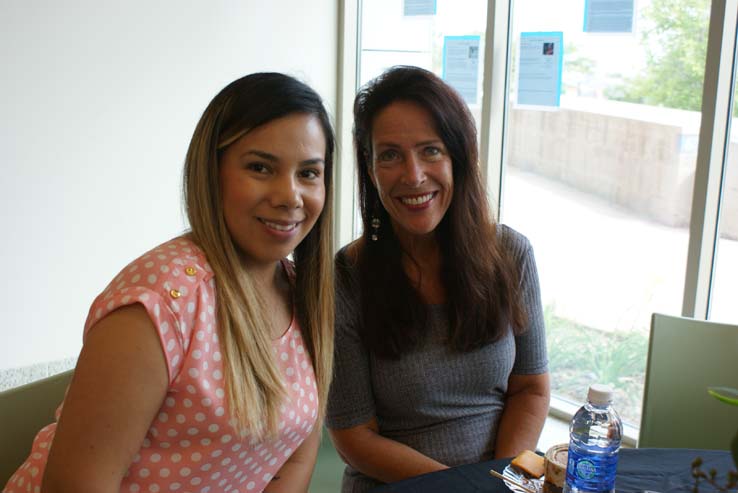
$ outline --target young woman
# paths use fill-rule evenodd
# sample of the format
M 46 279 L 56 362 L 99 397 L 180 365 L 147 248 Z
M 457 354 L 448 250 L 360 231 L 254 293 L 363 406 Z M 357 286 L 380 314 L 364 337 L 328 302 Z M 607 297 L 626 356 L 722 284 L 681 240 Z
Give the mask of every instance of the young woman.
M 331 180 L 334 139 L 328 117 L 319 96 L 305 84 L 279 73 L 260 73 L 243 77 L 224 88 L 205 109 L 191 140 L 184 169 L 184 193 L 191 231 L 151 250 L 124 268 L 92 304 L 85 327 L 84 345 L 57 422 L 42 429 L 34 441 L 31 456 L 11 478 L 4 492 L 19 492 L 287 492 L 306 491 L 314 465 L 333 357 L 333 297 L 331 245 Z M 294 264 L 285 258 L 293 253 Z
M 513 229 L 493 223 L 479 170 L 475 126 L 468 109 L 457 93 L 432 73 L 413 67 L 396 67 L 372 81 L 358 93 L 354 108 L 354 139 L 358 168 L 361 213 L 364 227 L 363 236 L 337 254 L 336 363 L 327 420 L 335 446 L 348 463 L 343 482 L 343 492 L 365 492 L 375 485 L 460 464 L 513 455 L 525 449 L 534 449 L 548 410 L 549 386 L 542 310 L 534 257 L 528 240 Z

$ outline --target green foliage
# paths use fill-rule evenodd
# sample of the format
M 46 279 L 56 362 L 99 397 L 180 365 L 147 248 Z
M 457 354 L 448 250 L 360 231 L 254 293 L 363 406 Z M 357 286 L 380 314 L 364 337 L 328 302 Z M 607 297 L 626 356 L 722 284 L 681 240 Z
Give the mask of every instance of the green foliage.
M 564 73 L 569 74 L 577 74 L 585 76 L 593 76 L 597 65 L 595 60 L 585 56 L 580 53 L 577 47 L 574 43 L 566 43 L 564 51 Z
M 589 80 L 593 78 L 595 74 L 597 66 L 596 60 L 582 55 L 576 45 L 572 43 L 567 43 L 564 49 L 563 64 L 564 86 L 563 90 L 566 94 L 570 89 L 575 89 L 575 94 L 579 94 L 581 88 L 587 85 Z
M 732 388 L 724 387 L 708 387 L 708 393 L 717 399 L 721 401 L 731 405 L 738 406 L 738 390 Z
M 608 98 L 637 103 L 696 111 L 700 112 L 706 55 L 710 8 L 710 0 L 654 0 L 644 10 L 642 21 L 641 42 L 646 54 L 646 69 L 644 73 L 631 79 L 626 79 L 621 85 L 608 89 L 605 93 Z
M 646 335 L 635 331 L 621 332 L 607 332 L 582 325 L 556 316 L 554 305 L 549 305 L 544 308 L 544 317 L 546 325 L 550 368 L 552 375 L 552 388 L 555 393 L 568 397 L 576 401 L 582 401 L 586 395 L 589 385 L 595 382 L 609 384 L 615 389 L 615 398 L 616 406 L 623 419 L 636 424 L 640 422 L 641 407 L 648 342 Z

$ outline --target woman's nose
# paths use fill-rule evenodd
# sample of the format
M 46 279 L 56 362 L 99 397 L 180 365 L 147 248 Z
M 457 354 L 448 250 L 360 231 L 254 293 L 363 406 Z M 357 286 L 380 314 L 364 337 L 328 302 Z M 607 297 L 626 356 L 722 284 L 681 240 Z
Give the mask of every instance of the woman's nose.
M 422 161 L 413 153 L 410 153 L 406 161 L 403 176 L 403 182 L 408 185 L 416 187 L 425 182 L 425 174 Z
M 280 207 L 289 209 L 293 209 L 302 207 L 302 192 L 301 194 L 300 186 L 295 177 L 290 176 L 277 181 L 274 185 L 274 189 L 272 192 L 272 205 L 276 207 Z

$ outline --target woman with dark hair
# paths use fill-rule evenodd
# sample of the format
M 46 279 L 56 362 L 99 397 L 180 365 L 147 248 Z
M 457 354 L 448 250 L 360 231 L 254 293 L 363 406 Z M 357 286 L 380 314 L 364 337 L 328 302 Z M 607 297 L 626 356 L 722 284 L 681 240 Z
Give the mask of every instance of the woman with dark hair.
M 343 492 L 364 492 L 376 485 L 456 465 L 515 455 L 525 449 L 534 449 L 547 414 L 550 393 L 542 312 L 536 268 L 531 246 L 525 237 L 492 219 L 480 173 L 474 120 L 459 95 L 434 74 L 415 67 L 394 67 L 361 88 L 354 105 L 354 133 L 363 235 L 340 251 L 336 258 L 336 341 L 335 368 L 326 421 L 336 447 L 348 465 L 343 479 Z
M 123 269 L 93 303 L 85 326 L 83 347 L 57 422 L 39 431 L 30 456 L 9 481 L 3 492 L 103 492 L 244 491 L 306 492 L 316 458 L 327 393 L 332 373 L 334 320 L 331 185 L 334 140 L 329 118 L 318 94 L 302 82 L 280 73 L 257 73 L 238 79 L 224 88 L 207 106 L 194 132 L 185 161 L 184 188 L 190 231 L 149 251 Z

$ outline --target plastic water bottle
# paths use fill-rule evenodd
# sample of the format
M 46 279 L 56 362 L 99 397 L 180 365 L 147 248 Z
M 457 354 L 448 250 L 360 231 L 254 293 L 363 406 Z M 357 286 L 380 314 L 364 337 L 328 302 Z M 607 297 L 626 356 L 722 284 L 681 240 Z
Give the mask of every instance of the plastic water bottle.
M 570 424 L 570 439 L 564 493 L 613 493 L 617 466 L 618 454 L 621 445 L 622 431 L 622 421 L 611 405 L 613 390 L 608 385 L 592 384 L 588 392 L 587 403 L 577 411 Z

